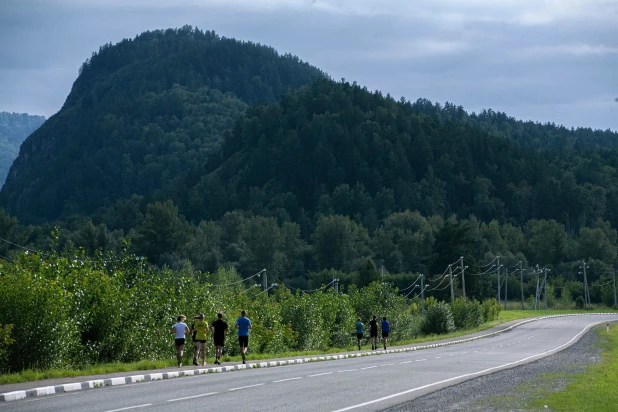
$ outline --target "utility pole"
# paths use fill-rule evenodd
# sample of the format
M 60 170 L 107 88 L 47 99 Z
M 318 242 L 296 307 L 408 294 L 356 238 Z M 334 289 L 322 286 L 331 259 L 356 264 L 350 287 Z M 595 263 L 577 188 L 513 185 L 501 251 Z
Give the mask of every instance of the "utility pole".
M 136 261 L 139 262 L 140 268 L 140 277 L 143 273 L 143 263 L 144 257 L 142 256 L 136 256 Z
M 524 310 L 524 301 L 523 282 L 523 274 L 522 261 L 519 262 L 520 272 L 520 282 L 521 296 L 521 300 L 522 310 Z
M 508 285 L 508 268 L 506 268 L 505 271 L 505 284 L 504 303 L 504 309 L 506 312 L 507 308 L 507 303 Z
M 266 270 L 263 270 L 262 282 L 263 290 L 266 294 L 268 297 L 268 293 L 267 288 L 268 290 L 267 274 Z
M 583 265 L 584 285 L 585 301 L 586 307 L 591 304 L 590 303 L 588 287 L 586 269 L 586 265 L 585 261 L 582 261 Z
M 539 273 L 540 273 L 539 269 L 539 265 L 536 265 L 536 269 L 534 269 L 534 273 L 536 274 L 536 292 L 534 292 L 534 310 L 538 310 L 539 292 Z
M 334 286 L 336 293 L 339 293 L 339 279 L 335 279 L 334 284 Z
M 462 255 L 460 259 L 461 263 L 461 267 L 462 281 L 462 288 L 463 296 L 464 300 L 466 298 L 465 285 L 465 273 L 464 275 L 465 270 L 464 263 L 464 259 Z
M 501 292 L 500 283 L 500 257 L 498 254 L 497 259 L 497 298 L 499 304 L 500 302 L 500 290 Z
M 450 283 L 451 301 L 453 304 L 454 300 L 454 289 L 453 280 L 452 269 L 452 265 L 449 264 L 449 271 Z
M 544 297 L 545 309 L 547 312 L 548 307 L 547 306 L 547 273 L 548 269 L 546 268 L 544 268 L 544 282 L 543 280 L 544 286 Z
M 613 283 L 614 301 L 614 308 L 618 308 L 617 295 L 616 288 L 615 271 L 613 267 L 612 268 L 612 279 Z
M 422 316 L 424 316 L 424 277 L 422 273 L 420 274 L 421 286 L 421 300 Z

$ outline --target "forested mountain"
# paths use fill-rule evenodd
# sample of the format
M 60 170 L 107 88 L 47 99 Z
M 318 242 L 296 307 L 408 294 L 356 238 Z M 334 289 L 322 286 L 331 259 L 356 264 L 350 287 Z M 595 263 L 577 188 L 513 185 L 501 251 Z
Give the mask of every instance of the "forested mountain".
M 45 121 L 45 117 L 20 113 L 16 113 L 0 112 L 0 185 L 4 184 L 8 172 L 11 165 L 19 153 L 19 148 L 23 141 Z
M 148 32 L 115 45 L 107 44 L 85 62 L 62 109 L 24 143 L 0 195 L 2 204 L 26 221 L 39 221 L 80 213 L 89 214 L 119 198 L 127 198 L 134 194 L 142 195 L 152 200 L 180 199 L 187 195 L 182 191 L 203 174 L 203 166 L 210 153 L 218 149 L 220 143 L 249 104 L 257 102 L 272 103 L 289 90 L 309 83 L 324 76 L 321 71 L 290 55 L 280 55 L 270 47 L 220 37 L 213 32 L 204 32 L 187 26 L 180 29 Z
M 530 219 L 553 219 L 564 224 L 571 232 L 592 224 L 599 218 L 606 218 L 618 227 L 614 211 L 617 197 L 616 170 L 618 159 L 614 151 L 578 153 L 572 151 L 540 152 L 523 147 L 512 140 L 496 136 L 481 125 L 447 118 L 440 119 L 420 113 L 415 105 L 370 92 L 356 85 L 323 80 L 285 96 L 280 103 L 252 107 L 224 144 L 221 157 L 210 162 L 213 173 L 203 177 L 195 193 L 203 193 L 203 199 L 191 198 L 184 209 L 191 218 L 218 218 L 225 210 L 248 209 L 257 214 L 279 215 L 282 206 L 293 220 L 300 220 L 302 214 L 338 214 L 350 216 L 373 231 L 389 213 L 406 210 L 419 210 L 424 216 L 474 215 L 484 221 L 495 219 L 521 226 Z

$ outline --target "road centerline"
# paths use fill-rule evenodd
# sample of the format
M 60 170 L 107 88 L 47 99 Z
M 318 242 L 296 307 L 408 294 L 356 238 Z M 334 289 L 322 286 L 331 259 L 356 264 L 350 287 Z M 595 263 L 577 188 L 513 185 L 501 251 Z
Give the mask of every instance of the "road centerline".
M 105 411 L 106 412 L 116 412 L 128 410 L 132 409 L 141 408 L 149 406 L 152 406 L 151 402 L 147 404 L 145 404 L 127 407 L 116 409 Z
M 292 378 L 288 378 L 279 380 L 272 381 L 273 383 L 277 383 L 282 382 L 295 380 L 304 379 L 301 377 L 296 377 Z
M 259 383 L 257 384 L 240 387 L 228 389 L 228 391 L 236 391 L 238 390 L 250 388 L 264 385 L 264 383 Z
M 202 394 L 184 397 L 173 399 L 167 400 L 167 402 L 172 402 L 182 400 L 192 399 L 202 397 L 214 395 L 220 393 L 218 392 L 212 392 L 210 393 Z

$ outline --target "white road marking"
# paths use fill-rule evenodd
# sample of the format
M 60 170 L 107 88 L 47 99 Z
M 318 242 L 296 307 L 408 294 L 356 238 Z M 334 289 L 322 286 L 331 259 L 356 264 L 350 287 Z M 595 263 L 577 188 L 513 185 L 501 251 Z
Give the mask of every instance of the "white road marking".
M 380 365 L 384 367 L 385 366 L 393 366 L 396 364 L 392 363 L 390 364 L 388 364 Z
M 420 359 L 418 360 L 414 360 L 417 362 L 425 361 L 428 359 Z
M 442 357 L 435 357 L 435 359 L 440 359 Z
M 127 410 L 145 407 L 153 405 L 149 403 L 150 404 L 145 404 L 128 407 L 117 409 L 105 411 L 106 412 L 117 412 Z
M 179 398 L 167 400 L 167 402 L 172 402 L 182 400 L 190 399 L 208 396 L 216 394 L 218 394 L 218 392 L 213 392 L 209 393 L 191 396 Z
M 400 364 L 407 364 L 412 362 L 414 361 L 405 361 L 403 362 L 398 363 Z
M 604 321 L 593 323 L 587 326 L 570 340 L 567 342 L 553 349 L 515 361 L 494 367 L 454 377 L 407 390 L 370 401 L 347 407 L 333 411 L 334 412 L 342 412 L 363 407 L 369 405 L 411 393 L 434 386 L 454 381 L 459 379 L 481 375 L 488 372 L 501 369 L 509 366 L 518 364 L 537 357 L 541 357 L 561 349 L 577 339 L 592 327 L 598 324 L 604 323 Z
M 332 374 L 334 372 L 327 372 L 325 373 L 321 373 L 312 375 L 308 375 L 308 377 L 314 377 L 326 375 Z
M 284 379 L 273 381 L 273 383 L 277 383 L 282 382 L 295 380 L 302 379 L 302 377 L 293 377 L 295 378 L 290 378 Z
M 228 389 L 228 391 L 234 391 L 248 388 L 260 386 L 264 385 L 264 383 L 260 383 L 258 384 L 250 385 L 236 388 Z
M 337 373 L 341 373 L 348 372 L 356 371 L 359 369 L 351 369 L 347 370 L 341 370 L 337 371 Z
M 375 365 L 374 366 L 364 367 L 365 368 L 360 368 L 360 370 L 364 370 L 369 369 L 376 368 L 379 366 Z

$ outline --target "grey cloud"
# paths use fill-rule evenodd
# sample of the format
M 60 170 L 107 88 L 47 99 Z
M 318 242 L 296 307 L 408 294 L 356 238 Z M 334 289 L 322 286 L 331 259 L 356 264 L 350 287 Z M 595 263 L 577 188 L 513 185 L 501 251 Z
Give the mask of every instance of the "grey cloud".
M 180 5 L 161 0 L 147 1 L 94 0 L 87 3 L 75 0 L 25 2 L 6 0 L 0 2 L 0 110 L 21 111 L 50 115 L 60 107 L 69 91 L 80 64 L 104 43 L 134 36 L 145 30 L 190 25 L 216 30 L 219 34 L 270 45 L 282 52 L 293 53 L 328 72 L 335 79 L 342 78 L 412 100 L 422 97 L 442 102 L 450 101 L 475 111 L 485 108 L 504 111 L 518 118 L 618 130 L 618 105 L 614 101 L 618 88 L 614 67 L 618 67 L 618 27 L 614 24 L 617 8 L 610 2 L 568 2 L 537 1 L 439 0 L 420 2 L 401 0 L 336 0 L 267 0 L 260 2 L 245 0 L 188 1 Z

